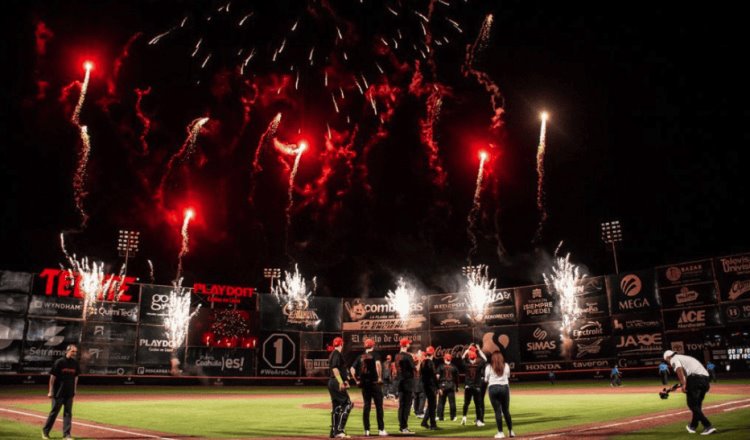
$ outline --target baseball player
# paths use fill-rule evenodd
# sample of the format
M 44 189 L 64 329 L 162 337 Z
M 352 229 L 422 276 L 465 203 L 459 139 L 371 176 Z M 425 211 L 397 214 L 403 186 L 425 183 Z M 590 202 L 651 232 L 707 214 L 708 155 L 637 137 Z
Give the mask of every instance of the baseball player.
M 391 387 L 392 378 L 391 373 L 391 369 L 392 359 L 391 355 L 387 355 L 382 365 L 383 369 L 382 374 L 383 374 L 383 378 L 385 398 L 392 398 Z
M 484 354 L 481 350 L 477 350 L 473 343 L 469 348 L 465 350 L 462 356 L 465 373 L 465 387 L 463 413 L 461 425 L 466 425 L 468 409 L 473 399 L 475 408 L 475 424 L 478 426 L 484 426 L 483 417 L 483 406 L 480 402 L 483 379 L 486 363 L 486 358 Z
M 667 362 L 662 361 L 659 365 L 659 369 L 658 369 L 661 380 L 663 385 L 666 385 L 668 382 L 668 375 L 669 375 Z
M 364 432 L 365 436 L 370 436 L 370 411 L 373 400 L 375 405 L 378 428 L 378 434 L 381 436 L 387 436 L 384 426 L 383 408 L 382 375 L 383 371 L 379 355 L 374 352 L 375 341 L 369 338 L 364 341 L 365 352 L 357 357 L 350 370 L 352 376 L 355 380 L 357 384 L 361 386 L 363 399 L 363 418 Z
M 335 337 L 332 344 L 334 348 L 329 358 L 329 375 L 328 388 L 332 403 L 332 414 L 330 438 L 351 438 L 344 432 L 349 414 L 353 407 L 347 391 L 349 385 L 347 379 L 347 371 L 342 353 L 343 349 L 343 339 L 340 337 Z
M 419 367 L 421 380 L 427 403 L 427 411 L 420 426 L 431 430 L 435 430 L 439 429 L 436 424 L 436 395 L 438 387 L 437 382 L 437 374 L 433 359 L 435 351 L 434 347 L 428 346 L 425 350 L 424 356 L 421 361 Z
M 415 383 L 414 400 L 413 404 L 414 412 L 417 418 L 424 418 L 424 410 L 426 402 L 426 396 L 421 378 L 421 372 L 419 366 L 424 359 L 424 353 L 420 350 L 416 354 L 417 367 L 415 370 L 415 377 L 414 379 Z
M 415 434 L 408 427 L 408 420 L 412 403 L 414 388 L 414 378 L 415 364 L 412 355 L 408 352 L 411 342 L 407 337 L 400 340 L 400 351 L 396 356 L 394 362 L 396 365 L 398 384 L 399 405 L 398 410 L 399 429 L 402 434 Z
M 444 407 L 447 398 L 450 405 L 450 416 L 452 421 L 456 421 L 456 411 L 455 394 L 458 378 L 458 371 L 456 367 L 451 364 L 452 360 L 452 354 L 446 353 L 443 357 L 444 362 L 437 368 L 437 372 L 439 380 L 439 390 L 438 392 L 440 396 L 437 410 L 438 420 L 442 421 L 444 418 Z
M 690 433 L 695 433 L 699 422 L 703 424 L 704 428 L 701 434 L 708 435 L 716 432 L 716 430 L 702 412 L 702 403 L 706 393 L 710 390 L 709 379 L 709 373 L 698 360 L 690 356 L 678 354 L 671 350 L 664 351 L 664 360 L 670 363 L 678 378 L 682 387 L 682 391 L 687 395 L 687 404 L 692 413 L 692 418 L 690 424 L 686 426 L 686 430 Z
M 617 386 L 617 387 L 621 386 L 621 373 L 616 365 L 612 368 L 610 375 L 610 386 L 613 387 Z

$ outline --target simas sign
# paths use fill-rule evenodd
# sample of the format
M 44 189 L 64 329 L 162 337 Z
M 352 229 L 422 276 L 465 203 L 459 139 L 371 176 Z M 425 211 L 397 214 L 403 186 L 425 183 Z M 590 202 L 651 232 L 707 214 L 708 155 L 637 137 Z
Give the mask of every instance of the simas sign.
M 521 349 L 521 360 L 524 362 L 530 362 L 552 360 L 561 360 L 560 329 L 560 322 L 548 322 L 527 326 L 523 326 L 519 328 L 519 337 L 522 342 Z
M 614 275 L 607 277 L 607 283 L 611 297 L 612 313 L 627 313 L 645 311 L 658 308 L 659 304 L 655 295 L 653 272 L 649 271 L 640 271 L 618 275 Z
M 36 289 L 36 294 L 42 294 L 48 296 L 83 298 L 83 294 L 80 290 L 80 275 L 74 272 L 60 269 L 46 268 L 39 274 L 40 282 L 34 285 L 40 285 L 42 290 Z M 137 301 L 130 289 L 132 284 L 136 282 L 136 278 L 127 276 L 123 278 L 117 275 L 109 274 L 104 277 L 102 285 L 110 284 L 108 290 L 99 295 L 98 300 L 126 302 Z
M 205 298 L 212 303 L 237 304 L 252 298 L 255 292 L 255 288 L 216 284 L 194 283 L 193 288 L 193 293 Z

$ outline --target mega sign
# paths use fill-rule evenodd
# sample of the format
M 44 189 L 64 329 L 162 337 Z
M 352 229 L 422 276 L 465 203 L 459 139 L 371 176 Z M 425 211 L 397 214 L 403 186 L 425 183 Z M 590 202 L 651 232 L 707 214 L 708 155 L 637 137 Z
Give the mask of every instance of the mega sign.
M 83 298 L 83 294 L 80 290 L 80 274 L 66 270 L 47 268 L 42 271 L 38 276 L 43 280 L 44 286 L 44 295 L 50 296 Z M 105 296 L 105 292 L 101 293 L 98 298 L 100 300 L 129 302 L 134 300 L 133 295 L 128 293 L 131 284 L 136 283 L 136 278 L 127 276 L 123 278 L 119 276 L 110 274 L 105 276 L 103 280 L 103 286 L 110 284 Z

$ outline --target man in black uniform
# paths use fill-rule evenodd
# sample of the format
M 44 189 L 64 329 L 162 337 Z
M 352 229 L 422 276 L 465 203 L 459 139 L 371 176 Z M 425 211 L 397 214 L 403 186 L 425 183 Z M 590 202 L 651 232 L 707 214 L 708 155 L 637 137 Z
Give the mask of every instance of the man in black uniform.
M 450 417 L 454 422 L 456 419 L 456 414 L 455 391 L 458 378 L 458 371 L 456 367 L 451 364 L 452 358 L 451 354 L 447 353 L 443 356 L 444 362 L 437 368 L 437 372 L 439 379 L 439 392 L 440 396 L 437 411 L 438 420 L 442 421 L 444 417 L 444 409 L 446 398 L 449 400 L 450 408 Z
M 465 376 L 465 389 L 463 410 L 463 414 L 461 424 L 466 426 L 467 414 L 470 405 L 473 399 L 475 410 L 475 424 L 483 421 L 483 407 L 480 401 L 481 397 L 481 389 L 486 365 L 486 361 L 477 354 L 485 355 L 472 346 L 463 353 Z
M 71 440 L 72 410 L 73 401 L 77 388 L 78 377 L 80 374 L 80 368 L 79 364 L 75 358 L 78 352 L 77 346 L 72 344 L 67 346 L 65 356 L 55 361 L 52 368 L 49 373 L 50 377 L 49 382 L 48 397 L 52 399 L 52 408 L 42 431 L 42 439 L 49 439 L 49 434 L 53 426 L 61 407 L 64 407 L 63 422 L 63 435 L 65 440 Z
M 391 376 L 392 360 L 391 355 L 387 355 L 383 364 L 383 374 L 384 390 L 385 398 L 393 398 L 392 387 L 392 374 Z
M 425 351 L 425 356 L 420 365 L 420 376 L 427 402 L 427 411 L 424 416 L 421 426 L 433 430 L 437 430 L 436 419 L 436 406 L 437 380 L 437 376 L 433 358 L 435 351 L 432 346 L 428 346 Z
M 384 426 L 382 381 L 383 371 L 379 356 L 374 351 L 375 341 L 369 338 L 364 341 L 365 352 L 356 359 L 350 370 L 352 376 L 361 387 L 364 402 L 363 407 L 363 421 L 365 436 L 370 436 L 370 412 L 372 400 L 375 405 L 379 436 L 388 436 Z
M 421 374 L 419 366 L 424 359 L 424 352 L 418 351 L 416 356 L 416 360 L 418 365 L 415 371 L 415 376 L 414 380 L 415 384 L 414 399 L 413 405 L 415 414 L 417 418 L 424 418 L 424 412 L 426 401 L 426 396 L 421 378 Z
M 344 365 L 344 359 L 342 354 L 343 346 L 343 340 L 340 336 L 333 339 L 333 344 L 334 349 L 329 358 L 329 375 L 328 388 L 332 403 L 332 416 L 330 438 L 351 438 L 344 431 L 347 422 L 348 416 L 353 406 L 348 394 L 347 370 Z
M 400 351 L 396 356 L 394 361 L 396 365 L 397 373 L 399 401 L 398 416 L 400 433 L 405 434 L 414 434 L 414 432 L 409 430 L 408 425 L 408 420 L 412 403 L 414 388 L 414 375 L 415 365 L 412 355 L 408 352 L 411 342 L 407 337 L 400 340 Z

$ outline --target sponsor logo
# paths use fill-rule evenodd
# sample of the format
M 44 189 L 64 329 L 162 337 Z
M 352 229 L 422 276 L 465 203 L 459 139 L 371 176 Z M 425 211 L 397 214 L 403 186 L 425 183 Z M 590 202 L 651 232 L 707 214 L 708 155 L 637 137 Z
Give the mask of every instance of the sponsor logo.
M 679 280 L 681 278 L 682 272 L 679 267 L 673 266 L 667 269 L 665 273 L 666 277 L 669 281 L 675 282 Z
M 592 360 L 588 361 L 573 361 L 573 368 L 599 368 L 603 367 L 605 368 L 609 367 L 609 361 L 605 360 Z
M 439 300 L 431 305 L 431 311 L 435 312 L 448 311 L 452 311 L 456 310 L 465 309 L 466 305 L 462 298 L 456 295 L 450 294 L 446 295 L 439 296 Z
M 578 329 L 573 330 L 572 334 L 573 338 L 581 338 L 595 336 L 604 335 L 604 330 L 600 322 L 593 321 L 589 321 Z
M 543 298 L 542 289 L 538 288 L 534 288 L 532 291 L 532 299 L 538 299 Z
M 455 318 L 451 317 L 440 321 L 439 325 L 442 326 L 455 326 L 460 325 L 463 323 L 461 321 Z
M 621 354 L 628 354 L 644 352 L 657 352 L 661 350 L 662 344 L 662 337 L 661 333 L 648 333 L 644 334 L 621 335 L 616 346 L 619 350 Z
M 670 349 L 675 352 L 681 354 L 685 354 L 685 349 L 684 342 L 682 341 L 672 341 L 670 345 Z
M 618 301 L 619 308 L 622 310 L 628 310 L 646 308 L 650 307 L 650 302 L 645 298 L 637 298 L 633 299 L 629 299 Z
M 605 338 L 597 338 L 592 340 L 585 343 L 578 341 L 577 346 L 578 350 L 577 351 L 576 358 L 580 358 L 588 354 L 596 354 L 600 353 L 601 349 L 601 345 Z
M 169 295 L 165 294 L 155 294 L 151 296 L 150 307 L 151 310 L 157 312 L 166 311 L 170 308 L 169 301 Z
M 83 294 L 80 290 L 80 284 L 81 278 L 80 274 L 65 270 L 48 268 L 43 270 L 39 276 L 45 281 L 45 296 L 55 295 L 59 297 L 66 297 L 83 298 Z M 106 292 L 100 292 L 96 300 L 101 300 L 105 299 L 109 301 L 133 301 L 133 296 L 127 293 L 131 284 L 136 282 L 136 277 L 123 277 L 110 274 L 102 277 L 102 287 L 107 287 Z
M 94 358 L 97 359 L 99 359 L 101 352 L 102 354 L 102 349 L 98 348 L 90 348 L 88 351 L 89 355 Z
M 682 312 L 676 326 L 681 329 L 683 328 L 687 328 L 704 327 L 706 324 L 706 310 L 686 310 Z
M 722 267 L 722 269 L 725 274 L 728 273 L 741 274 L 750 272 L 750 256 L 742 256 L 740 257 L 733 257 L 721 258 L 720 260 Z
M 586 301 L 583 307 L 581 307 L 581 312 L 585 314 L 597 314 L 601 312 L 598 301 Z
M 561 364 L 557 363 L 542 363 L 540 364 L 524 364 L 525 371 L 536 371 L 557 370 L 561 370 L 562 368 Z
M 29 347 L 29 357 L 35 357 L 48 358 L 61 357 L 65 355 L 66 351 L 64 348 L 57 349 L 53 348 L 47 348 Z M 27 359 L 30 360 L 35 360 L 33 359 Z
M 76 312 L 82 312 L 82 303 L 65 303 L 49 302 L 38 299 L 32 299 L 30 305 L 30 309 L 29 314 L 33 315 L 36 311 L 43 310 L 64 311 L 68 310 Z
M 598 292 L 602 290 L 603 286 L 602 282 L 603 278 L 601 277 L 587 277 L 577 283 L 579 284 L 576 287 L 576 294 L 579 295 Z
M 345 300 L 344 305 L 351 320 L 352 321 L 359 321 L 371 314 L 382 315 L 384 314 L 395 315 L 396 311 L 393 305 L 385 303 L 383 304 L 372 304 L 366 303 L 359 299 L 357 299 L 351 302 Z M 423 312 L 424 308 L 422 302 L 416 302 L 411 304 L 411 312 Z
M 309 303 L 306 298 L 301 300 L 293 300 L 286 303 L 282 309 L 282 313 L 287 317 L 287 323 L 303 325 L 306 327 L 313 328 L 317 327 L 321 321 L 315 310 L 309 308 Z
M 613 325 L 614 329 L 619 330 L 620 330 L 624 329 L 624 326 L 616 317 L 613 321 Z
M 546 331 L 539 327 L 537 327 L 534 331 L 532 335 L 538 340 L 543 340 L 547 338 L 548 334 Z
M 64 336 L 58 334 L 66 328 L 63 326 L 52 325 L 52 326 L 45 328 L 43 333 L 43 337 L 45 340 L 45 346 L 56 346 L 64 341 Z
M 676 296 L 676 301 L 678 304 L 682 304 L 694 301 L 698 298 L 699 294 L 697 291 L 692 290 L 687 287 L 682 287 L 679 292 Z
M 634 274 L 630 274 L 623 277 L 620 282 L 620 286 L 621 290 L 626 296 L 631 297 L 638 295 L 641 291 L 642 287 L 642 283 L 640 278 Z
M 109 305 L 102 305 L 98 307 L 93 308 L 89 313 L 92 315 L 104 317 L 115 317 L 132 318 L 137 321 L 137 308 L 133 307 L 124 308 L 115 306 L 113 303 Z
M 328 359 L 305 359 L 304 362 L 305 368 L 307 371 L 320 370 L 328 370 Z
M 148 339 L 142 338 L 144 339 L 139 339 L 139 347 L 156 348 L 168 348 L 173 349 L 176 345 L 172 341 L 164 339 Z
M 201 295 L 208 296 L 209 302 L 231 303 L 235 304 L 239 303 L 242 298 L 252 298 L 255 288 L 215 284 L 194 283 L 193 288 L 193 292 Z
M 210 355 L 205 355 L 195 360 L 195 366 L 200 367 L 220 368 L 221 371 L 230 370 L 244 371 L 244 366 L 245 358 L 241 357 L 238 358 L 221 356 L 221 358 L 215 358 Z
M 741 313 L 739 307 L 733 305 L 727 308 L 726 311 L 727 316 L 731 318 L 737 318 L 739 317 Z
M 729 292 L 729 300 L 735 300 L 744 294 L 750 291 L 750 280 L 745 280 L 741 281 L 737 281 L 733 282 Z
M 94 331 L 94 336 L 104 336 L 104 326 L 100 325 L 96 325 Z

